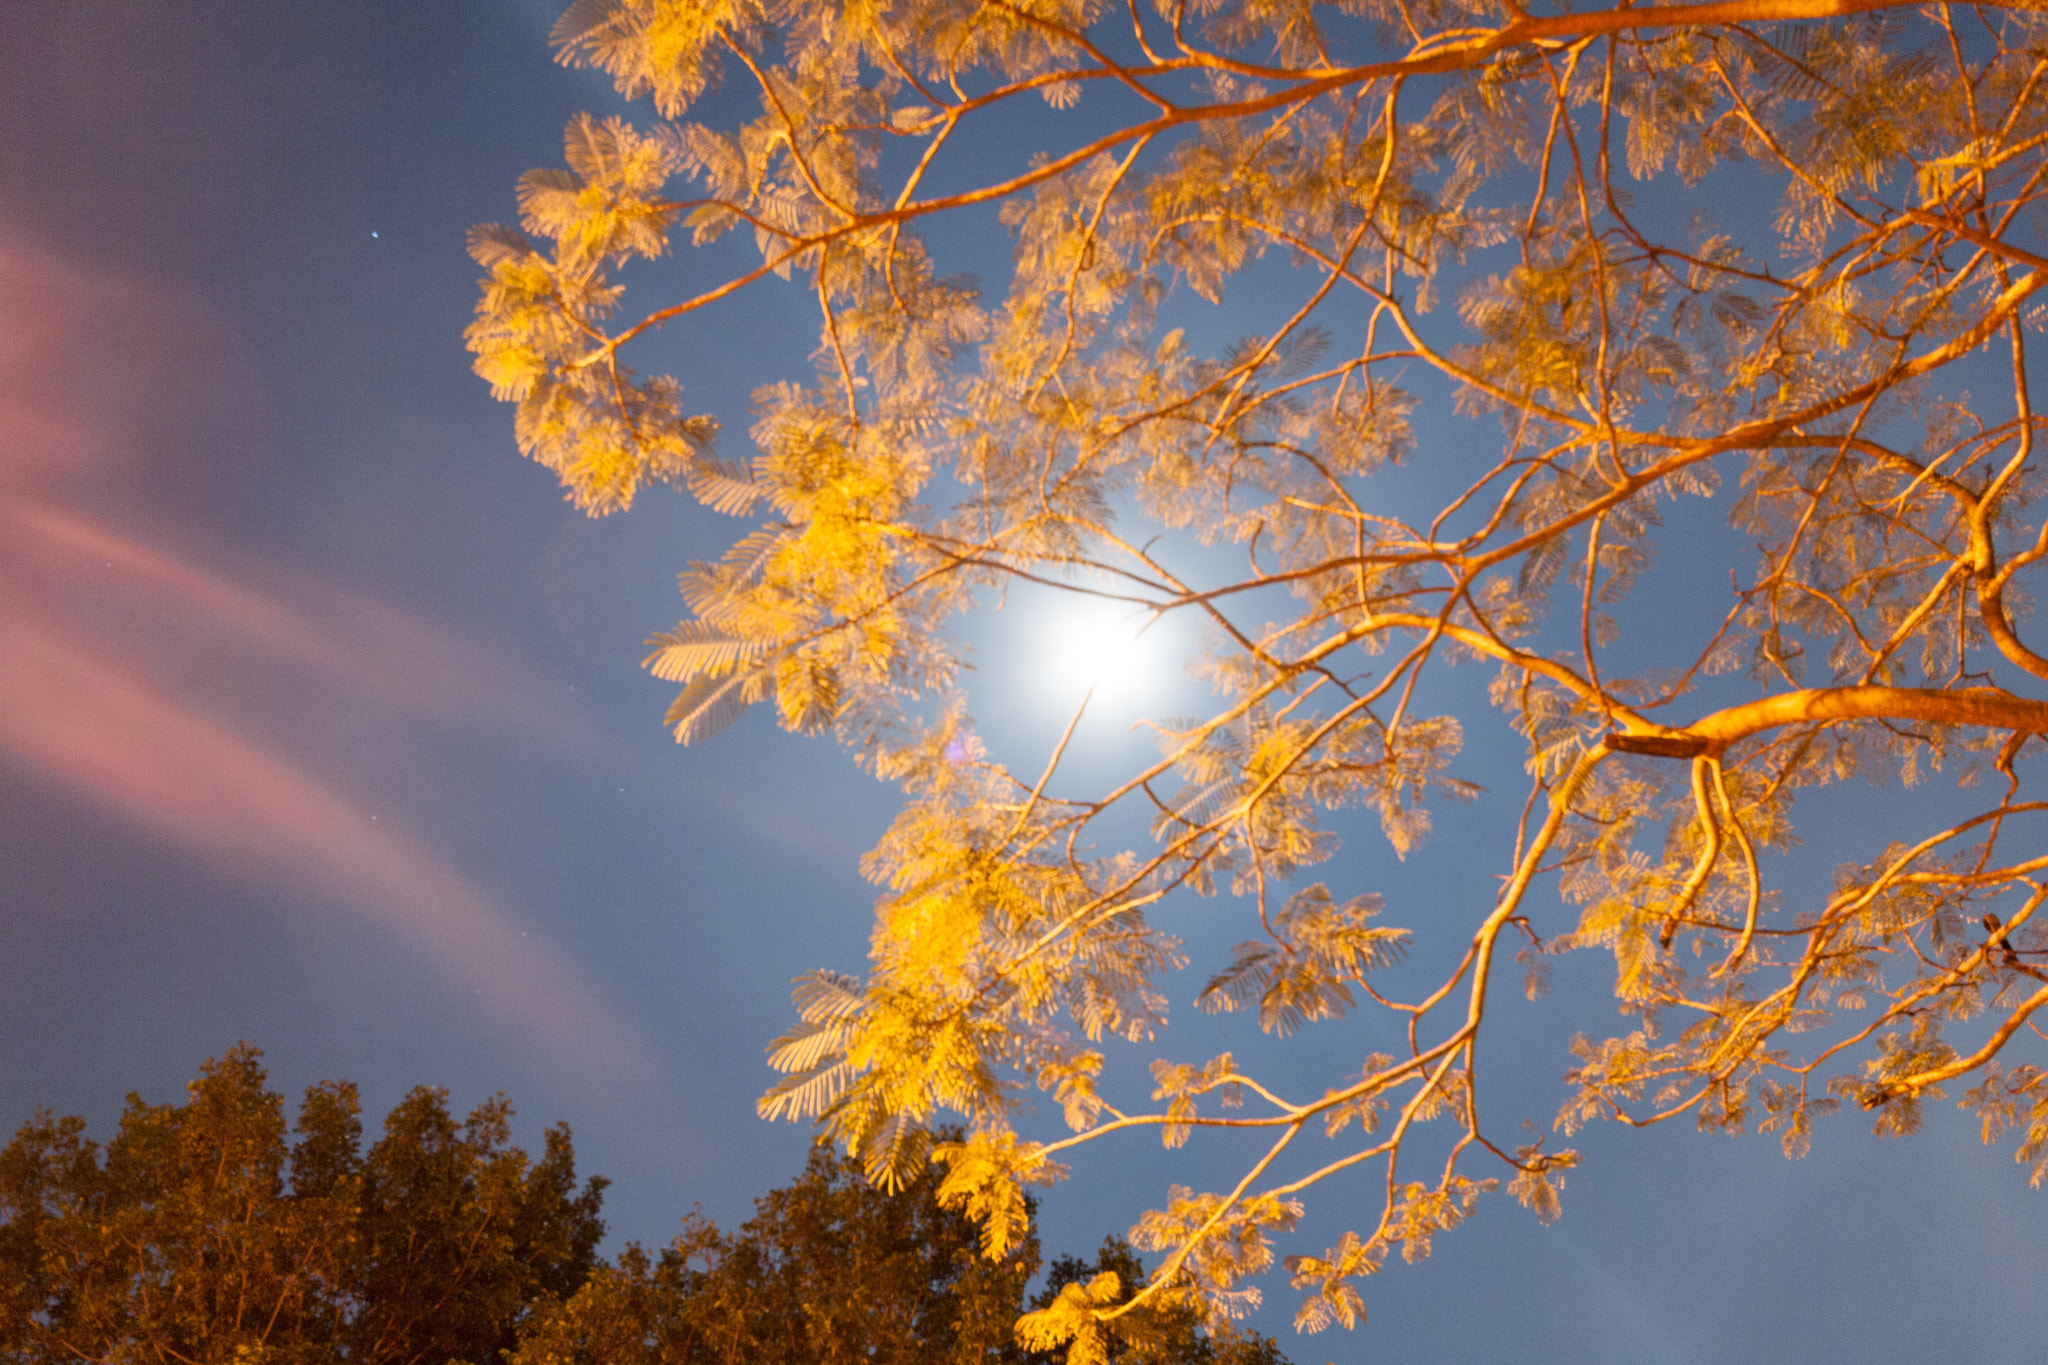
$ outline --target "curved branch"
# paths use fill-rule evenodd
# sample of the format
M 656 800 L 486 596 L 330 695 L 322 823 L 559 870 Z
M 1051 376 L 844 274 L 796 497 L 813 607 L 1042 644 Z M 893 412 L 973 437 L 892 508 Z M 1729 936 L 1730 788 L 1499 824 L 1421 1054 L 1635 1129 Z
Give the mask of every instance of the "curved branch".
M 1671 757 L 1718 756 L 1732 744 L 1763 731 L 1797 723 L 1887 719 L 1910 720 L 2048 734 L 2048 702 L 2019 696 L 1995 687 L 1946 690 L 1873 686 L 1803 689 L 1717 711 L 1676 732 L 1621 733 L 1607 736 L 1607 746 L 1618 751 Z

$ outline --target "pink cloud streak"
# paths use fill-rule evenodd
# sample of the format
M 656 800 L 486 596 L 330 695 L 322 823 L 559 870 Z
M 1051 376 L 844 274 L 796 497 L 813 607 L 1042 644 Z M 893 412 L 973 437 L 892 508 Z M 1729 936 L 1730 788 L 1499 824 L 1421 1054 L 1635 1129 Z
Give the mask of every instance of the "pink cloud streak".
M 406 612 L 313 582 L 292 591 L 298 605 L 246 586 L 73 507 L 68 491 L 147 458 L 152 389 L 176 407 L 205 376 L 178 335 L 179 299 L 129 282 L 100 280 L 0 236 L 0 754 L 241 877 L 318 896 L 414 945 L 522 1051 L 542 1062 L 552 1080 L 604 1109 L 674 1112 L 652 1051 L 559 950 L 516 929 L 502 908 L 443 858 L 256 733 L 203 688 L 160 681 L 164 657 L 203 657 L 216 675 L 308 669 L 352 695 L 432 719 L 477 722 L 573 748 L 589 740 L 581 724 L 504 660 Z M 130 363 L 119 400 L 103 407 L 70 368 L 103 340 Z M 147 348 L 134 344 L 138 317 L 155 331 Z M 320 716 L 303 714 L 301 732 L 318 732 Z

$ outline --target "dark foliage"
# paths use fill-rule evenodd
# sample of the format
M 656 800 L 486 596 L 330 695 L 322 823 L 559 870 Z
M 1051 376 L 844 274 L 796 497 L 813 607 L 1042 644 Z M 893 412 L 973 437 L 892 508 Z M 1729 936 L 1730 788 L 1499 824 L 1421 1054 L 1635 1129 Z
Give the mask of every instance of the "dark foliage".
M 616 1266 L 599 1269 L 576 1295 L 537 1319 L 513 1359 L 514 1365 L 881 1365 L 1040 1365 L 1065 1355 L 1030 1352 L 1016 1345 L 1012 1331 L 1040 1257 L 1033 1237 L 997 1261 L 984 1257 L 974 1221 L 937 1203 L 938 1174 L 932 1167 L 892 1195 L 870 1185 L 859 1166 L 820 1143 L 799 1179 L 757 1200 L 755 1217 L 731 1235 L 693 1214 L 682 1235 L 656 1258 L 630 1246 Z M 1286 1365 L 1274 1342 L 1253 1334 L 1205 1332 L 1193 1310 L 1154 1314 L 1136 1348 L 1112 1347 L 1112 1358 L 1135 1365 Z M 1128 1291 L 1145 1282 L 1143 1266 L 1126 1243 L 1112 1237 L 1092 1268 L 1073 1257 L 1060 1257 L 1031 1307 L 1044 1307 L 1070 1280 L 1113 1268 Z
M 266 1089 L 260 1051 L 245 1044 L 203 1067 L 184 1106 L 148 1105 L 132 1094 L 116 1135 L 102 1148 L 84 1135 L 85 1121 L 38 1113 L 0 1154 L 0 1362 L 13 1365 L 102 1360 L 292 1365 L 342 1361 L 389 1365 L 496 1361 L 534 1311 L 576 1291 L 596 1264 L 603 1179 L 591 1178 L 578 1191 L 569 1130 L 550 1128 L 538 1163 L 509 1143 L 510 1105 L 497 1097 L 457 1123 L 441 1089 L 417 1088 L 386 1119 L 384 1136 L 363 1154 L 357 1090 L 345 1081 L 315 1085 L 305 1094 L 288 1148 L 282 1098 Z

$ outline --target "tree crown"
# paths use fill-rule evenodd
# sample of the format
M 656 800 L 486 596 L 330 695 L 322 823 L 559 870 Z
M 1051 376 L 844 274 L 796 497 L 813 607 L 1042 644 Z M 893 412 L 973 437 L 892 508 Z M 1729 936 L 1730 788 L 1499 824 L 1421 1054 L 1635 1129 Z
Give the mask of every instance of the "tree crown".
M 149 1105 L 132 1094 L 117 1131 L 104 1147 L 85 1137 L 85 1121 L 39 1113 L 0 1152 L 0 1360 L 36 1365 L 88 1358 L 180 1360 L 222 1365 L 254 1359 L 303 1364 L 424 1365 L 496 1361 L 538 1306 L 575 1292 L 596 1263 L 604 1179 L 593 1176 L 578 1190 L 569 1130 L 551 1127 L 539 1161 L 509 1143 L 510 1108 L 500 1096 L 457 1123 L 441 1089 L 417 1088 L 387 1117 L 383 1137 L 364 1153 L 356 1087 L 343 1081 L 308 1088 L 288 1142 L 282 1097 L 268 1090 L 259 1050 L 244 1043 L 203 1068 L 184 1105 Z
M 1081 1149 L 1141 1128 L 1176 1146 L 1209 1129 L 1263 1132 L 1271 1143 L 1233 1186 L 1174 1192 L 1132 1235 L 1167 1260 L 1140 1296 L 1082 1301 L 1048 1330 L 1086 1359 L 1095 1328 L 1172 1295 L 1238 1310 L 1319 1185 L 1375 1171 L 1379 1209 L 1326 1251 L 1287 1258 L 1305 1329 L 1358 1320 L 1358 1281 L 1396 1252 L 1413 1261 L 1498 1183 L 1547 1220 L 1573 1152 L 1500 1144 L 1479 1117 L 1474 1060 L 1501 954 L 1518 948 L 1536 990 L 1550 954 L 1609 949 L 1627 1029 L 1577 1043 L 1562 1129 L 1603 1117 L 1777 1133 L 1793 1156 L 1844 1098 L 1902 1134 L 1949 1082 L 2040 1178 L 2048 1169 L 2045 1073 L 2008 1057 L 2048 995 L 2037 822 L 2018 764 L 2048 723 L 2048 662 L 2022 636 L 2030 571 L 2048 554 L 2026 357 L 2048 264 L 2030 243 L 2048 167 L 2046 20 L 2024 5 L 1781 0 L 1570 10 L 1495 0 L 1107 4 L 1102 0 L 577 0 L 555 31 L 563 60 L 597 64 L 669 122 L 572 121 L 567 166 L 521 180 L 522 227 L 475 231 L 487 278 L 468 341 L 531 454 L 596 514 L 665 479 L 758 526 L 682 579 L 691 618 L 652 641 L 647 667 L 683 687 L 667 721 L 689 743 L 764 702 L 790 730 L 834 730 L 906 803 L 865 868 L 881 888 L 869 975 L 805 977 L 763 1113 L 820 1122 L 886 1183 L 943 1163 L 942 1198 L 976 1216 L 991 1255 L 1027 1235 L 1025 1188 Z M 958 699 L 963 658 L 947 623 L 1022 584 L 1116 603 L 1146 622 L 1197 619 L 1216 702 L 1204 715 L 1155 719 L 1161 755 L 1096 788 L 1070 783 L 1072 727 L 1044 761 L 1014 770 L 987 754 Z M 1227 897 L 1248 927 L 1195 1002 L 1283 1034 L 1365 1011 L 1392 1025 L 1363 1068 L 1296 1094 L 1233 1061 L 1156 1062 L 1150 1099 L 1100 1087 L 1107 1047 L 1153 1040 L 1182 950 L 1165 926 L 1188 895 Z M 816 380 L 758 390 L 751 460 L 723 458 L 674 379 L 638 377 L 624 353 L 771 276 L 808 290 L 819 308 Z M 1338 847 L 1362 810 L 1402 858 L 1424 848 L 1432 801 L 1478 796 L 1460 753 L 1473 726 L 1504 725 L 1524 753 L 1526 794 L 1498 852 L 1499 892 L 1468 907 L 1384 908 Z M 1905 796 L 1822 890 L 1769 884 L 1795 843 L 1794 804 L 1854 774 L 1917 783 L 1940 769 L 1988 784 L 1962 819 Z M 626 311 L 625 263 L 748 233 L 760 259 L 699 292 Z M 993 205 L 1010 237 L 1002 287 L 944 274 L 922 226 Z M 1458 706 L 1444 667 L 1463 658 L 1494 667 L 1493 713 Z M 689 121 L 721 80 L 752 89 L 760 112 L 722 127 Z M 1070 1131 L 1047 1132 L 1022 1100 L 1032 1086 L 1056 1099 Z M 1651 571 L 1660 538 L 1682 546 L 1684 572 Z M 969 1133 L 933 1147 L 930 1126 L 950 1112 Z M 1198 344 L 1222 319 L 1248 334 L 1227 347 Z M 1701 531 L 1707 501 L 1725 500 L 1727 533 Z M 1030 127 L 1029 156 L 991 128 Z

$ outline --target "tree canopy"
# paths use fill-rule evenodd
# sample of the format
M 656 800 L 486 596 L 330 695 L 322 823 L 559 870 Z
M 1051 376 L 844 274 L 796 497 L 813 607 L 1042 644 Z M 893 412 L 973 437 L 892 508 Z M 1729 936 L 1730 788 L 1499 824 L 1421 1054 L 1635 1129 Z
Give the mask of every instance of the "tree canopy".
M 1111 1303 L 1132 1297 L 1148 1280 L 1142 1261 L 1120 1238 L 1109 1238 L 1093 1263 L 1061 1256 L 1028 1306 L 1024 1290 L 1039 1268 L 1038 1242 L 1029 1233 L 998 1259 L 982 1257 L 974 1222 L 938 1203 L 939 1174 L 929 1165 L 890 1194 L 870 1185 L 860 1165 L 818 1143 L 801 1178 L 756 1200 L 756 1216 L 730 1234 L 693 1213 L 680 1236 L 656 1258 L 632 1245 L 573 1296 L 535 1317 L 510 1365 L 685 1365 L 744 1361 L 770 1365 L 1045 1365 L 1065 1354 L 1022 1349 L 1012 1333 L 1020 1312 L 1052 1308 L 1070 1283 Z M 1287 1365 L 1270 1339 L 1224 1326 L 1212 1335 L 1186 1304 L 1139 1314 L 1103 1345 L 1111 1357 L 1135 1365 Z
M 246 1044 L 203 1066 L 184 1105 L 148 1105 L 132 1094 L 117 1131 L 104 1147 L 85 1137 L 85 1120 L 37 1113 L 0 1152 L 0 1363 L 41 1365 L 81 1360 L 372 1365 L 856 1365 L 1042 1365 L 1057 1356 L 1017 1344 L 1019 1314 L 1057 1310 L 1063 1291 L 1121 1303 L 1148 1283 L 1143 1261 L 1119 1238 L 1108 1239 L 1093 1263 L 1061 1256 L 1031 1301 L 1025 1290 L 1041 1267 L 1036 1237 L 1028 1233 L 998 1259 L 983 1257 L 974 1221 L 938 1203 L 939 1171 L 929 1166 L 891 1193 L 873 1187 L 858 1164 L 815 1144 L 801 1177 L 756 1199 L 756 1216 L 729 1234 L 694 1212 L 658 1258 L 629 1243 L 612 1263 L 598 1259 L 604 1178 L 577 1187 L 569 1131 L 552 1127 L 539 1162 L 507 1143 L 510 1106 L 496 1097 L 457 1124 L 440 1089 L 417 1087 L 386 1118 L 383 1137 L 363 1151 L 355 1087 L 335 1081 L 308 1088 L 288 1142 L 282 1097 L 268 1089 L 259 1051 Z M 1272 1340 L 1223 1325 L 1211 1332 L 1187 1303 L 1166 1303 L 1122 1321 L 1103 1343 L 1109 1357 L 1136 1365 L 1288 1365 Z
M 1503 0 L 873 0 L 576 0 L 554 32 L 562 60 L 600 67 L 659 119 L 571 121 L 566 164 L 520 180 L 521 226 L 477 228 L 471 249 L 489 272 L 468 341 L 529 454 L 598 514 L 665 480 L 754 526 L 682 578 L 690 619 L 654 639 L 647 667 L 682 687 L 667 722 L 690 743 L 763 703 L 792 731 L 831 731 L 905 799 L 864 869 L 882 889 L 866 979 L 824 969 L 801 981 L 764 1114 L 819 1122 L 886 1184 L 941 1163 L 940 1198 L 978 1218 L 992 1256 L 1028 1235 L 1026 1187 L 1126 1131 L 1266 1141 L 1230 1184 L 1173 1190 L 1132 1234 L 1166 1260 L 1138 1296 L 1064 1295 L 1026 1328 L 1095 1359 L 1108 1326 L 1173 1296 L 1239 1309 L 1318 1190 L 1371 1178 L 1375 1207 L 1326 1249 L 1289 1251 L 1302 1328 L 1357 1321 L 1360 1280 L 1397 1253 L 1414 1261 L 1497 1184 L 1546 1219 L 1575 1156 L 1482 1123 L 1477 1049 L 1508 951 L 1536 990 L 1552 954 L 1608 950 L 1624 1026 L 1589 1018 L 1557 1125 L 1668 1120 L 1776 1134 L 1791 1156 L 1845 1099 L 1901 1135 L 1948 1086 L 2040 1179 L 2048 1170 L 2048 1077 L 2031 1058 L 2048 989 L 2039 783 L 2025 756 L 2048 722 L 2028 587 L 2048 549 L 2027 354 L 2048 272 L 2039 237 L 2048 155 L 2048 19 L 2027 4 L 1777 0 L 1584 8 Z M 955 620 L 1026 584 L 1114 604 L 1157 628 L 1191 617 L 1215 700 L 1203 715 L 1152 718 L 1160 755 L 1103 784 L 1078 785 L 1068 738 L 1023 767 L 991 758 L 965 713 Z M 656 333 L 781 279 L 816 300 L 815 379 L 758 389 L 750 460 L 716 450 L 717 421 L 629 363 Z M 1266 1033 L 1348 1029 L 1352 1068 L 1304 1091 L 1221 1057 L 1154 1061 L 1151 1087 L 1101 1084 L 1111 1047 L 1156 1050 L 1169 974 L 1188 964 L 1171 920 L 1197 895 L 1241 912 L 1246 941 L 1200 970 L 1199 1008 L 1250 1015 Z M 1376 825 L 1397 856 L 1493 860 L 1499 891 L 1467 903 L 1382 906 L 1366 860 L 1337 858 Z M 643 300 L 644 261 L 739 233 L 758 254 L 715 282 Z M 1826 850 L 1833 878 L 1800 878 L 1795 814 L 1842 810 L 1851 776 L 1894 785 Z M 1433 802 L 1480 798 L 1521 812 L 1497 848 L 1426 849 Z M 1460 755 L 1479 726 L 1510 736 L 1525 764 L 1510 788 Z M 1444 676 L 1461 659 L 1494 670 L 1488 711 Z M 952 261 L 991 211 L 1008 239 Z
M 509 1143 L 510 1106 L 498 1097 L 456 1122 L 440 1089 L 416 1088 L 386 1118 L 383 1135 L 364 1153 L 356 1088 L 343 1081 L 308 1088 L 288 1140 L 282 1097 L 268 1090 L 260 1052 L 245 1044 L 203 1067 L 184 1105 L 148 1105 L 132 1094 L 116 1134 L 102 1147 L 86 1137 L 83 1119 L 38 1114 L 0 1152 L 0 1359 L 15 1365 L 95 1360 L 395 1365 L 490 1364 L 512 1345 L 535 1308 L 574 1293 L 595 1265 L 604 1179 L 593 1177 L 577 1189 L 570 1131 L 551 1127 L 538 1162 Z
M 692 1362 L 758 1361 L 792 1365 L 835 1365 L 839 1362 L 979 1362 L 1000 1357 L 1038 1257 L 1035 1240 L 1026 1240 L 999 1262 L 980 1257 L 970 1221 L 937 1205 L 929 1172 L 890 1195 L 876 1189 L 827 1147 L 814 1146 L 801 1178 L 756 1200 L 756 1217 L 729 1234 L 693 1212 L 681 1235 L 656 1258 L 632 1245 L 572 1297 L 537 1322 L 512 1359 L 513 1365 L 688 1365 Z

